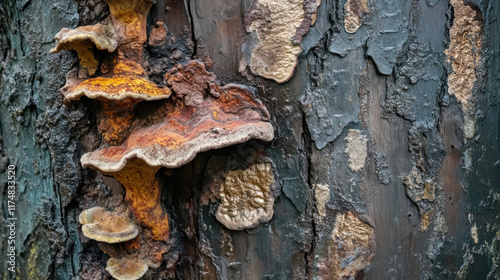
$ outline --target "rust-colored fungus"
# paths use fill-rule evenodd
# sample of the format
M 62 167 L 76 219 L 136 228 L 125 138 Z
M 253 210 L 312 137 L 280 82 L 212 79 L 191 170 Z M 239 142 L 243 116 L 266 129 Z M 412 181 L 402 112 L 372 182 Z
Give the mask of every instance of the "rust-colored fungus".
M 105 142 L 110 145 L 84 155 L 81 160 L 83 166 L 92 168 L 103 174 L 115 177 L 125 188 L 125 198 L 138 222 L 144 228 L 138 228 L 121 214 L 96 207 L 83 212 L 80 218 L 84 235 L 101 242 L 100 248 L 111 257 L 106 268 L 115 279 L 138 279 L 144 275 L 149 267 L 158 267 L 163 260 L 162 255 L 169 250 L 165 243 L 169 234 L 168 218 L 160 203 L 161 189 L 157 174 L 161 167 L 174 168 L 182 166 L 192 160 L 197 153 L 244 142 L 252 138 L 270 141 L 274 133 L 269 114 L 263 104 L 253 96 L 253 92 L 248 87 L 232 84 L 221 87 L 214 83 L 215 75 L 206 71 L 204 64 L 193 60 L 184 66 L 176 66 L 166 75 L 165 82 L 172 87 L 175 97 L 172 102 L 165 103 L 168 112 L 161 123 L 137 128 L 129 134 L 134 114 L 133 108 L 138 102 L 165 99 L 172 93 L 168 87 L 160 87 L 149 81 L 141 64 L 143 46 L 146 41 L 146 18 L 153 0 L 105 0 L 110 8 L 112 25 L 106 26 L 100 25 L 80 27 L 74 30 L 62 30 L 56 37 L 58 44 L 54 51 L 64 48 L 73 49 L 79 52 L 81 66 L 88 69 L 88 74 L 76 69 L 68 73 L 65 87 L 61 89 L 66 101 L 78 100 L 83 96 L 100 101 L 103 109 L 97 126 Z M 161 43 L 167 32 L 166 28 L 159 23 L 150 44 Z M 109 54 L 102 52 L 102 57 L 97 55 L 93 44 L 99 49 L 108 49 Z M 159 116 L 154 121 L 163 119 Z
M 117 47 L 117 42 L 114 38 L 114 32 L 112 27 L 107 25 L 98 24 L 90 26 L 83 26 L 73 29 L 63 28 L 60 32 L 55 35 L 55 39 L 58 45 L 52 49 L 49 53 L 55 53 L 64 49 L 75 50 L 78 54 L 80 60 L 80 64 L 82 67 L 87 69 L 89 75 L 94 75 L 98 69 L 99 63 L 94 54 L 94 46 L 101 50 L 106 50 L 111 53 L 114 52 Z
M 210 93 L 216 97 L 219 97 L 218 92 L 218 87 L 213 82 L 216 77 L 213 73 L 207 72 L 203 63 L 196 61 L 190 61 L 183 67 L 179 65 L 169 71 L 166 75 L 165 80 L 172 88 L 174 90 L 177 97 L 184 100 L 184 103 L 188 106 L 200 106 L 203 102 L 204 94 L 208 88 L 211 88 Z
M 93 207 L 93 208 L 85 210 L 80 214 L 79 219 L 80 224 L 82 224 L 82 232 L 86 237 L 97 241 L 109 243 L 118 243 L 134 239 L 138 234 L 139 232 L 135 224 L 125 215 L 112 211 L 108 211 L 101 207 Z
M 140 160 L 134 159 L 127 162 L 127 165 L 115 172 L 101 169 L 97 166 L 91 166 L 103 174 L 113 176 L 124 186 L 126 194 L 125 199 L 129 204 L 135 216 L 141 224 L 151 230 L 152 235 L 155 240 L 165 240 L 169 234 L 168 220 L 167 216 L 163 211 L 159 201 L 161 193 L 159 183 L 154 176 L 161 166 L 151 166 Z M 84 166 L 89 165 L 86 161 L 88 153 L 81 159 Z
M 212 94 L 208 94 L 208 87 L 201 86 L 202 101 L 196 107 L 186 105 L 182 96 L 178 95 L 178 100 L 166 116 L 163 122 L 146 128 L 139 128 L 133 131 L 125 142 L 120 146 L 105 147 L 84 155 L 81 160 L 83 166 L 93 168 L 101 173 L 113 176 L 123 184 L 126 190 L 126 198 L 140 223 L 150 229 L 155 240 L 164 240 L 168 234 L 168 220 L 159 203 L 160 192 L 159 183 L 154 176 L 160 167 L 177 168 L 191 161 L 198 153 L 212 149 L 220 148 L 244 142 L 252 138 L 270 141 L 273 137 L 273 128 L 269 122 L 269 113 L 262 103 L 253 97 L 252 91 L 243 86 L 230 84 L 223 87 L 211 84 Z M 207 76 L 203 64 L 197 62 L 180 69 L 188 69 L 192 67 L 202 72 L 188 72 L 194 75 Z M 192 77 L 192 81 L 203 81 L 200 83 L 210 83 L 205 79 Z M 179 70 L 177 77 L 179 81 L 186 72 Z M 192 84 L 192 88 L 197 88 Z
M 112 53 L 108 62 L 100 64 L 101 76 L 84 80 L 67 79 L 67 84 L 62 90 L 66 101 L 77 100 L 82 96 L 102 101 L 103 111 L 98 127 L 103 136 L 104 141 L 112 145 L 118 145 L 126 138 L 134 114 L 133 109 L 134 105 L 144 100 L 155 100 L 168 98 L 170 94 L 169 88 L 160 88 L 146 78 L 145 72 L 141 65 L 142 50 L 147 38 L 146 31 L 146 20 L 147 14 L 152 4 L 152 0 L 107 0 L 112 18 L 112 26 L 99 25 L 78 27 L 74 30 L 63 29 L 56 37 L 58 44 L 52 51 L 58 51 L 64 47 L 78 50 L 81 60 L 81 65 L 89 70 L 89 75 L 94 75 L 99 64 L 92 52 L 94 43 L 100 50 L 104 46 L 114 46 L 106 48 Z
M 139 279 L 146 273 L 148 269 L 148 265 L 138 259 L 123 258 L 119 259 L 114 258 L 110 258 L 107 263 L 106 269 L 115 279 L 122 280 L 135 280 Z
M 163 22 L 159 21 L 157 21 L 155 25 L 151 31 L 150 36 L 148 40 L 148 45 L 151 46 L 160 46 L 164 44 L 166 42 L 168 30 L 166 26 Z
M 217 93 L 205 94 L 203 101 L 197 106 L 188 106 L 182 102 L 177 102 L 168 114 L 162 123 L 147 127 L 134 130 L 123 145 L 104 148 L 84 155 L 81 160 L 83 165 L 96 169 L 105 173 L 117 172 L 124 168 L 129 160 L 136 158 L 143 160 L 148 166 L 162 166 L 170 168 L 176 168 L 189 162 L 200 152 L 224 147 L 245 142 L 252 138 L 268 141 L 272 140 L 274 133 L 273 127 L 269 122 L 269 113 L 262 103 L 254 97 L 248 87 L 234 84 L 229 84 L 222 87 L 215 86 L 211 88 Z
M 134 113 L 133 108 L 136 104 L 144 100 L 148 101 L 164 99 L 170 97 L 170 90 L 167 88 L 160 88 L 151 82 L 143 78 L 137 77 L 120 77 L 110 78 L 98 77 L 92 79 L 86 80 L 74 87 L 71 92 L 67 93 L 65 97 L 66 100 L 77 100 L 84 95 L 89 98 L 98 100 L 101 102 L 103 109 L 98 127 L 102 133 L 105 141 L 113 145 L 120 144 L 125 139 L 128 134 L 128 130 L 132 121 Z
M 184 67 L 178 66 L 167 75 L 167 82 L 172 85 L 176 97 L 175 102 L 170 103 L 170 110 L 161 123 L 147 127 L 135 129 L 121 146 L 104 147 L 84 155 L 81 160 L 83 166 L 93 168 L 101 173 L 115 177 L 125 188 L 127 201 L 140 224 L 148 229 L 144 234 L 150 234 L 152 239 L 160 241 L 166 240 L 169 233 L 168 218 L 160 203 L 160 182 L 155 176 L 160 167 L 177 168 L 191 161 L 198 153 L 212 149 L 216 149 L 243 142 L 253 138 L 269 141 L 274 137 L 273 126 L 268 122 L 270 118 L 268 111 L 259 100 L 255 99 L 250 89 L 243 86 L 232 84 L 221 87 L 213 83 L 214 77 L 212 73 L 207 73 L 203 64 L 199 62 L 190 62 Z M 157 252 L 149 252 L 142 244 L 139 248 L 139 255 L 149 253 L 141 258 L 142 266 L 146 262 L 149 267 L 160 264 L 165 250 L 159 248 Z M 116 279 L 128 279 L 125 272 L 131 261 L 127 258 L 108 263 L 108 270 Z M 258 220 L 269 219 L 272 215 L 272 195 L 265 191 L 266 217 L 258 217 Z M 270 166 L 264 165 L 263 173 L 270 173 Z M 116 256 L 111 250 L 106 252 L 111 255 Z M 263 184 L 269 186 L 264 179 Z M 133 262 L 136 266 L 139 262 Z

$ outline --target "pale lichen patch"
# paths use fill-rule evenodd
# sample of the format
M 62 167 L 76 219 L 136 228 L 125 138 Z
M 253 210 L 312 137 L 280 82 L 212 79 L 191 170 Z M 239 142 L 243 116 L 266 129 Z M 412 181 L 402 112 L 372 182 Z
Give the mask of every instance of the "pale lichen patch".
M 272 194 L 272 189 L 274 182 L 274 177 L 270 163 L 261 163 L 253 165 L 249 169 L 231 171 L 225 176 L 225 180 L 220 187 L 220 197 L 221 201 L 217 210 L 216 215 L 217 220 L 223 224 L 229 229 L 234 230 L 240 230 L 254 227 L 262 223 L 270 221 L 273 215 L 274 198 Z
M 347 142 L 345 153 L 348 154 L 350 163 L 349 166 L 351 170 L 356 171 L 360 171 L 364 166 L 367 155 L 367 142 L 368 140 L 366 136 L 362 135 L 360 131 L 356 129 L 349 129 L 348 136 L 344 139 L 348 141 Z
M 412 169 L 408 175 L 403 178 L 403 183 L 406 188 L 406 193 L 409 198 L 418 206 L 419 211 L 421 220 L 419 226 L 419 230 L 423 232 L 427 231 L 432 221 L 432 217 L 434 213 L 431 206 L 430 202 L 434 202 L 436 197 L 436 184 L 434 180 L 425 176 L 415 165 Z
M 448 82 L 449 92 L 454 95 L 462 104 L 465 113 L 464 120 L 464 133 L 467 139 L 473 138 L 474 134 L 475 119 L 473 111 L 474 110 L 473 99 L 473 88 L 477 78 L 477 72 L 481 57 L 480 53 L 482 45 L 482 31 L 481 22 L 478 18 L 478 12 L 469 6 L 464 4 L 463 0 L 452 0 L 451 3 L 454 9 L 454 17 L 453 24 L 449 31 L 450 37 L 450 46 L 445 52 L 447 58 L 447 62 L 451 64 L 452 68 L 452 72 L 448 77 Z
M 476 120 L 474 115 L 470 115 L 473 114 L 472 110 L 472 106 L 469 104 L 464 106 L 465 111 L 464 118 L 463 130 L 464 134 L 467 139 L 471 139 L 474 136 L 475 132 L 475 126 Z
M 368 0 L 348 0 L 344 6 L 344 27 L 347 33 L 354 33 L 361 27 L 362 23 L 362 19 L 363 15 L 369 12 L 368 5 Z
M 319 265 L 321 279 L 358 279 L 362 272 L 371 262 L 375 253 L 375 231 L 371 226 L 363 221 L 356 215 L 350 212 L 344 214 L 340 213 L 337 215 L 335 225 L 331 235 L 330 242 L 328 246 L 328 258 Z
M 322 218 L 326 216 L 327 215 L 326 208 L 326 204 L 329 202 L 330 198 L 330 190 L 328 185 L 324 184 L 315 184 L 314 190 L 316 205 L 318 212 L 319 216 Z
M 478 230 L 475 222 L 471 228 L 470 233 L 470 234 L 475 243 L 477 244 L 479 240 L 478 239 Z
M 420 215 L 421 219 L 419 225 L 419 230 L 422 232 L 426 232 L 428 229 L 432 221 L 433 212 L 425 212 Z
M 274 80 L 279 83 L 287 81 L 292 75 L 297 62 L 297 57 L 302 49 L 300 44 L 303 36 L 307 33 L 310 25 L 314 23 L 315 19 L 316 9 L 319 5 L 321 1 L 293 0 L 258 0 L 254 5 L 252 9 L 247 16 L 247 31 L 253 33 L 258 41 L 251 51 L 251 56 L 249 60 L 250 69 L 253 74 Z

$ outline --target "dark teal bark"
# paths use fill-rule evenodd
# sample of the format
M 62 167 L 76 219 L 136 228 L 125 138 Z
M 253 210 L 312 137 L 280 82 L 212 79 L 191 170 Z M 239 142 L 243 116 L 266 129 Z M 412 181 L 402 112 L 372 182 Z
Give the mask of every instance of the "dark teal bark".
M 324 1 L 318 9 L 317 20 L 303 40 L 293 77 L 282 85 L 241 70 L 240 59 L 249 56 L 244 18 L 253 1 L 165 1 L 154 4 L 148 17 L 148 33 L 156 21 L 163 21 L 169 28 L 168 43 L 161 46 L 146 46 L 144 53 L 148 73 L 153 81 L 161 83 L 165 72 L 176 64 L 196 59 L 206 62 L 222 84 L 235 82 L 255 87 L 257 96 L 269 108 L 276 137 L 269 143 L 254 141 L 198 155 L 194 161 L 176 170 L 162 170 L 163 204 L 169 215 L 171 232 L 170 250 L 160 268 L 150 270 L 144 279 L 325 279 L 321 260 L 331 258 L 331 237 L 338 213 L 352 212 L 375 230 L 375 258 L 356 275 L 368 279 L 500 279 L 500 149 L 500 45 L 500 4 L 495 1 L 464 1 L 476 9 L 482 29 L 481 59 L 473 94 L 475 98 L 476 130 L 473 139 L 463 139 L 463 106 L 448 90 L 448 76 L 451 70 L 445 56 L 450 40 L 449 30 L 455 16 L 450 1 L 369 0 L 371 10 L 355 34 L 347 34 L 344 29 L 344 0 Z M 95 124 L 100 110 L 98 103 L 86 99 L 65 105 L 58 90 L 64 85 L 66 73 L 77 64 L 77 56 L 71 51 L 49 54 L 55 43 L 52 38 L 61 29 L 96 23 L 109 16 L 106 4 L 98 0 L 72 1 L 2 1 L 0 35 L 1 51 L 0 106 L 0 210 L 0 252 L 3 257 L 7 249 L 7 167 L 16 165 L 17 195 L 16 221 L 17 279 L 111 279 L 104 269 L 108 258 L 99 248 L 98 243 L 82 236 L 78 215 L 82 210 L 98 205 L 111 207 L 122 199 L 123 191 L 116 181 L 80 167 L 80 158 L 83 153 L 94 150 L 102 143 Z M 218 186 L 228 171 L 242 169 L 261 161 L 271 163 L 276 181 L 274 215 L 271 221 L 243 231 L 230 231 L 216 220 Z M 436 183 L 435 201 L 416 200 L 402 182 L 416 166 L 423 177 Z M 362 171 L 350 169 L 346 138 L 351 129 L 358 130 L 367 138 L 367 157 Z M 327 185 L 330 192 L 325 215 L 321 217 L 315 191 L 318 185 Z M 144 116 L 160 108 L 161 102 L 143 102 L 137 108 L 137 116 Z M 422 213 L 434 213 L 427 231 L 419 230 Z M 1 279 L 16 279 L 5 262 L 0 261 Z M 477 244 L 473 236 L 473 227 L 477 228 Z

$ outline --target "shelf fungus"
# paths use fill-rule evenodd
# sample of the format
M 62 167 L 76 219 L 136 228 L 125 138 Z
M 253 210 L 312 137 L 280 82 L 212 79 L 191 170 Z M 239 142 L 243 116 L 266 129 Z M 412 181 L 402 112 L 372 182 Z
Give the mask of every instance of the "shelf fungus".
M 159 268 L 163 261 L 163 256 L 168 250 L 168 245 L 162 241 L 156 241 L 151 238 L 150 232 L 145 231 L 141 231 L 137 238 L 121 243 L 109 244 L 111 243 L 99 243 L 100 249 L 106 254 L 110 256 L 110 259 L 108 260 L 106 269 L 114 278 L 119 280 L 140 279 L 147 272 L 149 268 Z
M 135 238 L 139 232 L 135 224 L 125 215 L 113 211 L 109 211 L 101 207 L 93 207 L 93 208 L 85 210 L 80 214 L 79 219 L 80 224 L 82 224 L 82 232 L 86 237 L 97 241 L 109 243 L 117 243 L 131 240 Z
M 98 69 L 99 63 L 94 52 L 94 46 L 100 50 L 106 50 L 111 53 L 115 51 L 117 47 L 117 42 L 114 38 L 114 32 L 112 27 L 107 25 L 98 24 L 90 26 L 84 26 L 73 29 L 64 28 L 56 34 L 54 39 L 56 40 L 57 44 L 50 52 L 51 53 L 59 52 L 64 49 L 75 50 L 77 53 L 80 60 L 80 66 L 87 69 L 89 75 L 91 76 L 95 74 Z
M 247 87 L 231 84 L 221 87 L 212 83 L 213 79 L 204 77 L 211 77 L 201 62 L 192 62 L 184 67 L 179 67 L 168 75 L 178 82 L 185 82 L 191 90 L 184 93 L 175 91 L 181 85 L 173 86 L 176 100 L 161 123 L 142 128 L 136 128 L 122 145 L 106 147 L 83 155 L 81 162 L 83 166 L 92 168 L 103 174 L 113 176 L 125 186 L 126 200 L 140 223 L 150 229 L 155 240 L 164 240 L 168 235 L 168 220 L 159 203 L 160 193 L 160 186 L 155 174 L 162 167 L 177 168 L 191 161 L 198 153 L 245 142 L 252 138 L 270 141 L 274 135 L 273 127 L 269 122 L 269 113 L 260 101 L 254 98 L 252 91 Z M 194 98 L 193 106 L 186 105 L 187 95 L 201 94 L 201 97 Z
M 125 258 L 118 259 L 114 258 L 110 258 L 107 263 L 106 269 L 110 274 L 112 276 L 116 279 L 121 280 L 133 280 L 140 279 L 148 270 L 148 265 L 140 260 L 137 259 Z
M 161 193 L 159 182 L 154 176 L 161 166 L 153 166 L 147 162 L 135 158 L 126 162 L 126 165 L 115 170 L 106 167 L 109 162 L 105 163 L 106 157 L 99 158 L 102 162 L 96 162 L 95 156 L 99 156 L 99 151 L 87 154 L 82 157 L 82 164 L 86 167 L 91 167 L 103 174 L 115 177 L 125 188 L 125 198 L 139 223 L 150 229 L 153 239 L 158 240 L 166 240 L 169 232 L 168 219 L 159 202 Z
M 138 77 L 122 77 L 108 78 L 99 77 L 91 79 L 85 80 L 73 88 L 73 90 L 65 95 L 65 100 L 78 100 L 81 96 L 85 96 L 89 98 L 99 100 L 103 110 L 99 121 L 98 128 L 102 133 L 104 141 L 112 145 L 117 145 L 123 142 L 129 132 L 128 131 L 133 119 L 134 113 L 133 109 L 136 104 L 142 101 L 148 101 L 165 99 L 170 96 L 170 90 L 166 87 L 160 88 L 146 79 Z
M 229 229 L 234 230 L 241 230 L 254 227 L 262 223 L 270 221 L 273 215 L 274 198 L 272 194 L 272 187 L 274 183 L 274 177 L 271 170 L 271 164 L 267 163 L 260 163 L 254 165 L 247 169 L 243 170 L 230 171 L 225 177 L 225 179 L 220 188 L 220 196 L 221 202 L 217 210 L 216 215 L 217 220 Z
M 123 1 L 113 0 L 106 0 L 109 6 L 113 25 L 106 25 L 82 26 L 73 30 L 63 29 L 56 36 L 57 46 L 50 52 L 57 52 L 64 48 L 77 50 L 80 58 L 80 65 L 88 69 L 88 73 L 91 77 L 96 73 L 100 76 L 91 78 L 68 73 L 66 84 L 61 90 L 65 97 L 65 101 L 78 100 L 82 96 L 101 101 L 103 108 L 98 128 L 102 134 L 105 142 L 112 145 L 119 145 L 125 140 L 134 115 L 133 106 L 142 101 L 165 99 L 170 96 L 170 91 L 167 87 L 161 88 L 147 79 L 145 71 L 141 65 L 143 46 L 147 39 L 146 30 L 146 20 L 148 12 L 152 4 L 152 0 L 127 0 Z M 92 44 L 99 49 L 106 49 L 110 52 L 109 56 L 98 62 Z

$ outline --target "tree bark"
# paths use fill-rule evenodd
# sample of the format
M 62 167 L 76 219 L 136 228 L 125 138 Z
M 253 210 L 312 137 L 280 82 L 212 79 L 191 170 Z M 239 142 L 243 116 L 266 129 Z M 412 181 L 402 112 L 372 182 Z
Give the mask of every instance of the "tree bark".
M 385 0 L 323 0 L 316 10 L 315 1 L 292 1 L 244 0 L 240 1 L 158 0 L 149 11 L 147 23 L 148 38 L 159 20 L 167 26 L 168 33 L 164 44 L 144 44 L 143 64 L 150 79 L 160 85 L 169 69 L 192 60 L 202 60 L 220 84 L 237 83 L 256 88 L 255 94 L 269 110 L 275 138 L 269 143 L 256 140 L 199 154 L 193 161 L 176 169 L 161 169 L 159 175 L 163 191 L 161 202 L 169 217 L 169 249 L 160 268 L 150 269 L 143 279 L 343 279 L 500 279 L 500 113 L 499 78 L 500 2 L 483 0 Z M 66 104 L 59 90 L 64 86 L 66 74 L 79 63 L 75 52 L 48 53 L 55 45 L 53 37 L 61 29 L 97 23 L 110 18 L 108 6 L 101 0 L 58 1 L 54 0 L 3 1 L 1 8 L 0 147 L 0 214 L 0 251 L 3 257 L 9 252 L 10 225 L 15 221 L 15 272 L 9 271 L 8 255 L 0 264 L 2 279 L 113 279 L 105 269 L 108 258 L 97 242 L 84 237 L 77 219 L 82 210 L 97 206 L 112 208 L 124 201 L 124 190 L 118 181 L 81 166 L 79 158 L 103 145 L 97 122 L 102 111 L 98 102 L 86 98 Z M 232 171 L 245 170 L 260 162 L 272 164 L 274 209 L 272 220 L 244 230 L 229 230 L 215 218 L 221 200 L 220 187 Z M 288 52 L 287 45 L 296 50 L 297 65 L 290 70 L 291 78 L 284 82 L 265 74 L 259 66 L 275 67 L 284 60 L 271 58 Z M 159 111 L 164 101 L 141 102 L 134 110 L 138 121 Z M 9 171 L 15 165 L 15 213 L 9 213 Z M 290 24 L 298 24 L 293 38 L 279 33 Z M 284 43 L 267 45 L 266 38 L 283 39 Z M 293 11 L 299 12 L 299 22 L 293 22 Z M 257 68 L 257 57 L 266 57 Z M 272 10 L 279 4 L 283 12 Z

